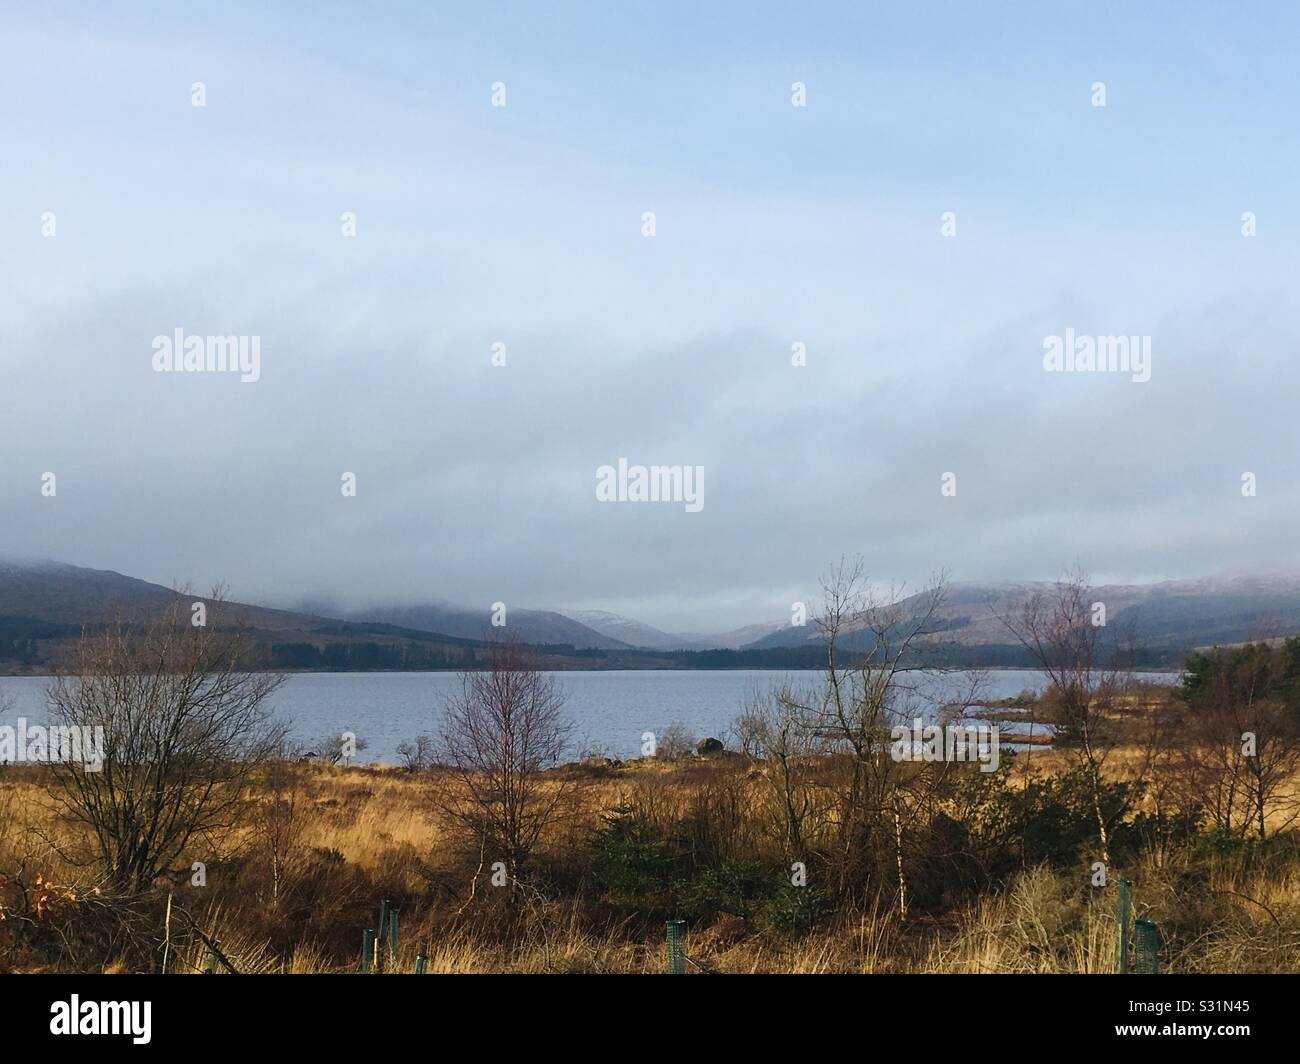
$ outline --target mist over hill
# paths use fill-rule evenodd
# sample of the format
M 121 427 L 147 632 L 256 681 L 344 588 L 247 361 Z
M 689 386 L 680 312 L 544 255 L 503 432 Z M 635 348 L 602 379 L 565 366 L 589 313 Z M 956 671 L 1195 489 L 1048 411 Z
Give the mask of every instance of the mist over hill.
M 492 608 L 471 609 L 447 603 L 433 602 L 424 604 L 377 607 L 347 611 L 341 619 L 356 621 L 375 621 L 471 639 L 487 640 L 500 633 L 492 626 Z M 609 636 L 559 611 L 507 607 L 505 613 L 506 627 L 520 639 L 535 645 L 566 644 L 579 649 L 627 649 L 635 644 Z
M 1162 582 L 1143 585 L 1099 585 L 1089 591 L 1092 600 L 1106 605 L 1108 627 L 1132 631 L 1138 645 L 1152 650 L 1173 652 L 1207 645 L 1235 643 L 1300 632 L 1300 578 L 1243 576 Z M 934 641 L 968 648 L 1013 646 L 1016 642 L 1003 618 L 1013 618 L 1036 590 L 1052 588 L 1051 582 L 1013 582 L 991 583 L 957 582 L 950 585 L 935 618 L 943 630 L 932 637 Z M 798 647 L 820 642 L 820 630 L 811 622 L 802 628 L 785 626 L 748 644 L 752 648 Z M 921 609 L 921 595 L 903 599 L 904 613 L 909 604 Z
M 804 668 L 820 663 L 821 632 L 813 617 L 802 627 L 771 621 L 717 634 L 673 634 L 612 611 L 508 608 L 505 628 L 493 628 L 491 608 L 470 608 L 439 601 L 342 610 L 320 602 L 299 612 L 225 600 L 211 606 L 210 624 L 244 626 L 265 667 L 294 669 L 451 668 L 474 664 L 477 650 L 505 632 L 539 648 L 550 668 Z M 1094 587 L 1089 595 L 1106 606 L 1108 627 L 1117 632 L 1132 632 L 1147 664 L 1175 665 L 1193 648 L 1277 637 L 1300 632 L 1300 577 L 1243 576 Z M 65 655 L 84 628 L 122 619 L 133 624 L 174 607 L 212 598 L 194 590 L 176 590 L 111 571 L 90 569 L 59 562 L 0 561 L 0 668 L 40 668 Z M 1052 587 L 1047 582 L 956 582 L 949 586 L 924 649 L 940 664 L 974 667 L 1033 664 L 1005 624 L 1035 591 Z M 849 651 L 870 649 L 871 632 L 862 628 L 841 633 L 842 646 Z M 900 600 L 903 615 L 922 608 L 921 595 Z

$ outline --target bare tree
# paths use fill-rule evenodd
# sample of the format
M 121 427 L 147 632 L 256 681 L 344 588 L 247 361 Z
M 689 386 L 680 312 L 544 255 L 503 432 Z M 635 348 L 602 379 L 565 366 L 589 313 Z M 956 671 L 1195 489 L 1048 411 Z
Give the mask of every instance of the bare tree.
M 278 910 L 287 870 L 297 855 L 306 825 L 303 813 L 303 780 L 298 747 L 284 740 L 273 757 L 266 762 L 264 781 L 266 796 L 255 820 L 255 830 L 266 850 L 271 874 L 270 907 Z
M 881 855 L 890 854 L 900 915 L 907 915 L 908 893 L 904 851 L 905 826 L 911 815 L 905 786 L 909 767 L 891 757 L 891 729 L 924 712 L 921 704 L 931 701 L 923 683 L 913 683 L 909 674 L 925 666 L 924 651 L 932 636 L 942 629 L 940 614 L 946 591 L 946 579 L 941 573 L 916 595 L 904 597 L 896 588 L 879 594 L 869 586 L 861 559 L 841 561 L 823 580 L 824 606 L 818 623 L 827 649 L 821 687 L 807 696 L 786 692 L 783 712 L 793 718 L 806 741 L 814 737 L 846 766 L 844 777 L 835 787 L 835 863 L 838 893 L 849 898 L 866 884 Z
M 432 765 L 435 746 L 435 741 L 432 736 L 421 734 L 413 740 L 404 741 L 397 746 L 396 751 L 402 761 L 405 770 L 412 773 L 419 773 L 426 772 Z
M 1252 834 L 1264 840 L 1271 819 L 1275 830 L 1283 830 L 1300 819 L 1300 797 L 1292 783 L 1300 767 L 1300 725 L 1284 695 L 1291 682 L 1289 656 L 1300 653 L 1300 643 L 1277 650 L 1261 643 L 1198 655 L 1205 676 L 1178 719 L 1183 735 L 1177 766 L 1188 806 L 1194 802 L 1203 808 L 1217 828 L 1240 837 Z
M 831 745 L 808 722 L 802 707 L 815 704 L 815 698 L 796 691 L 788 681 L 766 695 L 755 695 L 733 726 L 744 753 L 764 762 L 763 778 L 768 793 L 767 816 L 789 859 L 803 861 L 808 855 L 810 822 L 818 820 L 825 811 L 824 797 L 815 781 L 816 767 Z
M 1110 863 L 1110 817 L 1105 810 L 1103 767 L 1117 740 L 1116 712 L 1122 691 L 1128 686 L 1132 668 L 1129 632 L 1108 637 L 1103 613 L 1098 613 L 1089 584 L 1087 573 L 1076 569 L 1049 589 L 1036 589 L 1013 615 L 1000 617 L 1005 625 L 1028 650 L 1048 677 L 1050 685 L 1045 700 L 1055 711 L 1062 746 L 1075 752 L 1087 779 L 1102 861 Z
M 71 819 L 87 827 L 111 884 L 124 894 L 143 892 L 180 862 L 214 855 L 225 833 L 242 822 L 250 801 L 245 789 L 251 770 L 279 747 L 284 728 L 272 722 L 267 700 L 284 677 L 249 671 L 244 662 L 246 643 L 242 628 L 224 631 L 214 625 L 193 626 L 189 610 L 178 602 L 174 608 L 137 626 L 120 619 L 101 631 L 82 635 L 70 672 L 56 675 L 48 688 L 52 720 L 61 726 L 93 730 L 102 736 L 102 762 L 97 766 L 55 762 L 53 797 Z M 208 599 L 209 612 L 221 604 Z
M 461 690 L 448 700 L 439 734 L 438 759 L 447 768 L 453 787 L 440 801 L 441 812 L 488 861 L 504 861 L 514 886 L 544 831 L 560 815 L 571 784 L 564 779 L 543 779 L 543 771 L 558 764 L 569 744 L 572 726 L 563 714 L 563 698 L 554 677 L 539 670 L 535 653 L 514 641 L 494 644 L 489 651 L 487 669 L 460 674 Z
M 323 763 L 332 765 L 349 764 L 356 755 L 369 749 L 369 740 L 349 732 L 326 734 L 311 745 L 311 749 L 301 756 L 305 759 L 317 759 Z

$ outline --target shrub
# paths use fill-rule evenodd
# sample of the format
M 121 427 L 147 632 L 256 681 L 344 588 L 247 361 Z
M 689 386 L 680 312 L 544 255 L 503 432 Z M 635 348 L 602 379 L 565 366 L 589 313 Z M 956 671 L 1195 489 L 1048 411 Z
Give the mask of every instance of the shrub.
M 688 756 L 695 751 L 697 740 L 691 729 L 679 722 L 673 722 L 662 729 L 656 736 L 655 757 L 669 761 L 676 761 Z

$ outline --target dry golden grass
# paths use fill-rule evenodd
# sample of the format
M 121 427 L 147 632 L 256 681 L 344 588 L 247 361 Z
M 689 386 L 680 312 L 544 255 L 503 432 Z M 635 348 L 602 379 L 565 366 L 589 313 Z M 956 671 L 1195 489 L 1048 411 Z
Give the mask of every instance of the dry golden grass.
M 438 778 L 386 768 L 309 765 L 301 768 L 297 796 L 302 831 L 292 875 L 305 896 L 306 916 L 291 899 L 277 908 L 252 878 L 222 887 L 222 876 L 243 874 L 238 855 L 257 841 L 256 825 L 225 841 L 232 856 L 215 862 L 211 896 L 194 899 L 182 885 L 175 892 L 243 971 L 304 973 L 354 971 L 359 929 L 372 923 L 375 903 L 384 894 L 425 900 L 405 911 L 399 969 L 410 971 L 418 948 L 427 951 L 429 973 L 659 972 L 664 964 L 663 938 L 624 926 L 592 924 L 580 899 L 537 900 L 509 935 L 488 931 L 457 915 L 470 897 L 464 866 L 444 859 L 451 843 L 429 812 Z M 829 926 L 803 937 L 785 937 L 728 914 L 690 930 L 688 971 L 820 973 L 839 972 L 1109 972 L 1115 965 L 1114 893 L 1087 890 L 1085 876 L 1032 868 L 1003 890 L 938 916 L 915 915 L 904 921 L 892 906 L 842 914 Z M 1300 863 L 1250 866 L 1223 860 L 1198 880 L 1175 862 L 1132 869 L 1139 912 L 1159 920 L 1168 938 L 1164 962 L 1177 971 L 1300 971 Z M 60 817 L 44 791 L 45 779 L 36 767 L 0 770 L 0 871 L 21 865 L 55 883 L 89 886 L 88 869 L 64 857 L 76 849 L 78 831 Z M 678 809 L 712 779 L 710 767 L 690 759 L 684 763 L 634 762 L 616 770 L 595 766 L 567 766 L 550 775 L 550 787 L 566 780 L 576 790 L 576 816 L 547 842 L 570 846 L 587 837 L 601 815 L 636 794 L 640 801 Z M 206 952 L 198 941 L 179 936 L 168 970 L 187 973 L 203 968 Z M 1062 751 L 1036 750 L 1017 764 L 1017 773 L 1060 772 L 1069 762 Z M 762 789 L 761 769 L 733 763 L 728 779 L 746 802 Z M 1130 769 L 1138 752 L 1118 750 L 1107 766 L 1119 776 Z M 114 958 L 100 966 L 125 971 L 131 964 Z M 336 892 L 323 900 L 309 891 L 317 886 Z M 325 866 L 309 855 L 332 854 Z

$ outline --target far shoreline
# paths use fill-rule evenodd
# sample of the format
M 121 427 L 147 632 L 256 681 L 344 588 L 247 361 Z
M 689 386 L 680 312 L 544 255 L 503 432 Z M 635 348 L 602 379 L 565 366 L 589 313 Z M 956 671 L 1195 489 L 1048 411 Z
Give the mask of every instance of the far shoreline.
M 763 672 L 772 673 L 824 673 L 825 665 L 811 666 L 795 665 L 781 666 L 737 665 L 709 667 L 676 666 L 662 667 L 568 667 L 546 668 L 540 671 L 557 674 L 580 673 L 652 673 L 657 672 L 690 673 Z M 269 669 L 261 668 L 248 671 L 289 675 L 431 675 L 486 671 L 486 667 L 411 670 L 393 669 Z M 1000 673 L 1030 673 L 1041 674 L 1043 670 L 1034 666 L 982 665 L 915 665 L 899 670 L 957 673 L 985 672 Z M 0 679 L 19 678 L 49 678 L 58 674 L 48 668 L 17 671 L 0 669 Z M 1131 670 L 1133 675 L 1180 675 L 1186 670 L 1181 666 L 1149 666 Z

